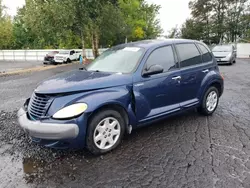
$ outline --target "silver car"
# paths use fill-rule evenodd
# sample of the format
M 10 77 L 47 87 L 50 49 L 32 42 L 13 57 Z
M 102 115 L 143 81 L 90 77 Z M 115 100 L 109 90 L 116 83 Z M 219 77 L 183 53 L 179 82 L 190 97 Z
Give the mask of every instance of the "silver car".
M 212 51 L 214 55 L 217 60 L 218 64 L 229 64 L 233 65 L 232 64 L 236 63 L 236 51 L 234 46 L 232 45 L 217 45 L 219 46 L 215 46 L 212 50 Z

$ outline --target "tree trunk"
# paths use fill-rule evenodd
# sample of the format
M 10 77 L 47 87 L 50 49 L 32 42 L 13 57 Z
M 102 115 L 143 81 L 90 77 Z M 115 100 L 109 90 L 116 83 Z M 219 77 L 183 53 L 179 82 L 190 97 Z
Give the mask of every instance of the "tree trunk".
M 85 60 L 86 59 L 86 55 L 85 42 L 83 35 L 83 32 L 81 32 L 81 36 L 82 46 L 82 51 L 83 59 Z
M 94 57 L 95 58 L 96 58 L 100 55 L 99 52 L 99 37 L 96 31 L 94 30 L 92 34 L 92 49 Z

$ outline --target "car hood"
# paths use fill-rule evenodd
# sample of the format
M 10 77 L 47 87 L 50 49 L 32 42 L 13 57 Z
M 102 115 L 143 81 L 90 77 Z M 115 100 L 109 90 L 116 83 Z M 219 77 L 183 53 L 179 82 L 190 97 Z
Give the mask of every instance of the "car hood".
M 57 57 L 57 56 L 60 57 L 65 57 L 69 55 L 67 54 L 58 54 L 54 56 Z
M 230 54 L 232 53 L 230 52 L 213 52 L 214 56 L 217 57 L 225 57 L 229 55 Z
M 53 94 L 66 93 L 73 92 L 86 91 L 100 89 L 117 86 L 131 84 L 132 82 L 132 77 L 133 76 L 129 75 L 101 72 L 91 72 L 79 70 L 74 70 L 76 71 L 72 71 L 57 75 L 41 83 L 35 90 L 36 93 L 47 94 Z

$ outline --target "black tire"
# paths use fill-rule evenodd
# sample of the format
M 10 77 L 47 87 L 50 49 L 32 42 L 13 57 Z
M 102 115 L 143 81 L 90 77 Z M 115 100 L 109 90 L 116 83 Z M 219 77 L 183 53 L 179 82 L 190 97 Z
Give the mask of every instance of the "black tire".
M 212 87 L 209 88 L 205 93 L 203 97 L 201 106 L 198 108 L 198 112 L 202 114 L 203 115 L 207 116 L 211 116 L 214 113 L 218 106 L 219 100 L 219 93 L 217 88 L 212 86 Z M 206 106 L 207 101 L 207 97 L 208 97 L 210 93 L 211 93 L 214 92 L 217 94 L 217 102 L 215 108 L 211 111 L 209 111 L 207 105 Z
M 125 133 L 125 122 L 120 113 L 116 111 L 110 109 L 106 109 L 99 112 L 92 117 L 89 122 L 86 137 L 86 146 L 87 148 L 92 154 L 97 155 L 104 154 L 116 148 L 121 142 Z M 97 147 L 94 141 L 94 133 L 97 126 L 101 121 L 109 117 L 115 118 L 119 123 L 120 125 L 120 135 L 118 138 L 118 139 L 112 147 L 107 149 L 101 149 Z
M 67 63 L 71 63 L 71 60 L 68 58 L 66 62 Z

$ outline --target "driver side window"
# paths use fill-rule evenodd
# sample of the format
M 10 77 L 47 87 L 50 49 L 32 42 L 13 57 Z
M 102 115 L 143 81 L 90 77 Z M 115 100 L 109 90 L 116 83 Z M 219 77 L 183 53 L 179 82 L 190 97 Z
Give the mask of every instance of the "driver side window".
M 158 48 L 152 52 L 149 56 L 147 60 L 145 69 L 147 70 L 153 65 L 158 65 L 162 66 L 164 70 L 163 72 L 167 72 L 168 71 L 176 68 L 176 64 L 172 48 L 171 46 L 166 46 L 164 47 Z

